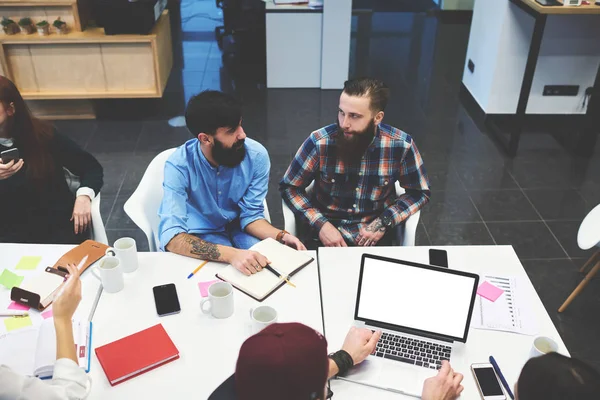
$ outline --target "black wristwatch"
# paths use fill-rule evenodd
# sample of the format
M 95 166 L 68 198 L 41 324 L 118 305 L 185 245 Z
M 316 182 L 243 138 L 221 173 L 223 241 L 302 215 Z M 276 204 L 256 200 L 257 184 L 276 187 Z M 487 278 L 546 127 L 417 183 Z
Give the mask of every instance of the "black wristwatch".
M 379 217 L 384 227 L 387 229 L 391 227 L 393 222 L 393 218 L 391 216 L 387 215 L 383 215 Z

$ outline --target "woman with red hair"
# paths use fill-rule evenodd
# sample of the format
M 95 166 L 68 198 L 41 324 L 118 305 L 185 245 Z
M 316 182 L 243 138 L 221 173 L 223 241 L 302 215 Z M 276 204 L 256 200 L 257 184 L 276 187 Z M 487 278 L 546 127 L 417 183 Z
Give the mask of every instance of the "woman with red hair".
M 65 136 L 61 135 L 50 125 L 33 117 L 18 90 L 12 82 L 4 76 L 0 76 L 0 153 L 13 149 L 18 149 L 19 158 L 11 160 L 7 152 L 0 161 L 0 209 L 2 213 L 0 235 L 0 242 L 25 243 L 46 243 L 77 244 L 89 238 L 89 229 L 91 222 L 91 201 L 99 192 L 103 183 L 103 168 L 94 157 Z M 71 191 L 67 182 L 65 169 L 79 177 L 81 185 L 75 196 Z

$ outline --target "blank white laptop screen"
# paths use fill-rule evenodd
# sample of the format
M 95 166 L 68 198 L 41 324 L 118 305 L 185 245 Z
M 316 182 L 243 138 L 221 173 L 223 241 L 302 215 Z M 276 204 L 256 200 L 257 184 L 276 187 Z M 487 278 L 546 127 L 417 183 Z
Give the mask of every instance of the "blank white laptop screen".
M 364 262 L 360 298 L 357 310 L 357 316 L 360 321 L 366 319 L 459 338 L 464 338 L 475 282 L 474 278 L 396 263 L 365 257 Z

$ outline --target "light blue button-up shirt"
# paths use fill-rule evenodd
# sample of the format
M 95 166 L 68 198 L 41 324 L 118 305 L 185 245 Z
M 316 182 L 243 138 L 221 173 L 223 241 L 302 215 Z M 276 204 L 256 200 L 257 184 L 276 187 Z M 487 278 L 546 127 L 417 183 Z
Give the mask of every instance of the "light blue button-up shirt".
M 172 238 L 181 233 L 197 234 L 223 232 L 227 223 L 239 217 L 242 230 L 249 224 L 264 217 L 264 207 L 263 202 L 267 194 L 270 168 L 270 162 L 267 150 L 259 143 L 249 138 L 245 138 L 246 157 L 237 167 L 212 166 L 201 151 L 200 142 L 195 137 L 182 145 L 170 156 L 165 165 L 163 187 L 164 193 L 159 212 L 159 234 L 160 246 L 163 251 Z

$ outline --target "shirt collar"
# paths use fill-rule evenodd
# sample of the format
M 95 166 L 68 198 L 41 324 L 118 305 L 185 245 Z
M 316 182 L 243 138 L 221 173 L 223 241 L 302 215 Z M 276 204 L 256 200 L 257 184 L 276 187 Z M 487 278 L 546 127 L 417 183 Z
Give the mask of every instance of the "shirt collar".
M 199 157 L 201 161 L 204 165 L 212 170 L 217 170 L 217 167 L 214 167 L 208 160 L 203 153 L 203 152 L 201 148 L 200 142 L 198 139 L 197 150 L 198 148 Z

